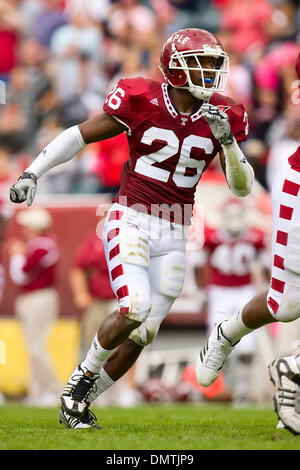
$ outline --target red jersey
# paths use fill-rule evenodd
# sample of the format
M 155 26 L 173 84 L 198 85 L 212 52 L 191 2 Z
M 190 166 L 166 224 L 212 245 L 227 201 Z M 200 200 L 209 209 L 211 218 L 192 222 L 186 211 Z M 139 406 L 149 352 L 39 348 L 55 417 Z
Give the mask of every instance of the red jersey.
M 265 236 L 263 232 L 256 229 L 249 229 L 244 232 L 238 237 L 232 237 L 222 229 L 216 230 L 217 229 L 205 228 L 205 235 L 204 248 L 208 250 L 210 254 L 209 262 L 210 272 L 210 284 L 233 287 L 243 286 L 251 283 L 251 263 L 258 257 L 260 253 L 266 249 Z
M 136 209 L 180 223 L 189 224 L 192 213 L 192 209 L 196 187 L 201 176 L 221 149 L 219 141 L 215 139 L 206 120 L 201 116 L 201 108 L 191 115 L 180 114 L 175 108 L 168 93 L 168 84 L 142 78 L 121 79 L 108 96 L 103 108 L 105 112 L 111 115 L 127 127 L 127 134 L 129 146 L 129 160 L 124 163 L 121 173 L 120 189 L 118 195 L 112 200 L 123 205 L 131 206 L 136 205 Z M 235 104 L 231 99 L 216 93 L 210 98 L 210 103 L 218 106 L 228 114 L 232 131 L 237 141 L 243 141 L 247 139 L 247 130 L 248 126 L 247 115 L 243 106 Z
M 116 298 L 111 288 L 108 270 L 106 260 L 103 242 L 102 239 L 98 238 L 96 234 L 93 234 L 85 240 L 80 246 L 77 251 L 75 258 L 74 266 L 75 266 L 85 271 L 87 276 L 88 281 L 89 291 L 93 297 L 105 300 Z
M 295 170 L 300 171 L 300 145 L 294 153 L 294 154 L 291 155 L 288 160 L 290 164 Z
M 53 287 L 55 283 L 55 270 L 59 257 L 59 251 L 56 243 L 52 238 L 45 236 L 39 236 L 29 241 L 26 246 L 25 259 L 22 268 L 24 275 L 24 281 L 22 284 L 22 289 L 27 292 L 43 288 Z

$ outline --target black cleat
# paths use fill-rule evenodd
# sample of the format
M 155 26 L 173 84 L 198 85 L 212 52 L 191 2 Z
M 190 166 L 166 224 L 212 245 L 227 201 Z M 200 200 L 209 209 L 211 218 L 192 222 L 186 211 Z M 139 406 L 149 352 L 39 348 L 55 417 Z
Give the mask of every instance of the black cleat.
M 93 414 L 89 408 L 86 408 L 81 418 L 76 418 L 72 416 L 67 413 L 62 409 L 60 410 L 59 415 L 59 420 L 60 424 L 64 423 L 68 428 L 73 429 L 84 429 L 93 428 L 99 430 L 102 428 L 96 424 L 95 425 L 95 421 L 97 421 L 97 419 L 94 413 Z
M 65 387 L 61 397 L 61 402 L 63 410 L 73 417 L 80 418 L 89 404 L 87 398 L 90 392 L 95 390 L 96 384 L 97 379 L 99 378 L 99 374 L 94 374 L 83 370 L 80 365 L 79 365 L 72 374 L 68 382 Z

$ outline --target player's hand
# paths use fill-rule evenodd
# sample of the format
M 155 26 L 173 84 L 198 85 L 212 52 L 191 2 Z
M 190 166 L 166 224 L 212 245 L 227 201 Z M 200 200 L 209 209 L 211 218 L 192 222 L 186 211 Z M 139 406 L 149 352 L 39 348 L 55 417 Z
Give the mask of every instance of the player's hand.
M 205 118 L 209 125 L 212 133 L 217 140 L 219 140 L 222 145 L 228 145 L 233 142 L 233 138 L 230 125 L 229 119 L 227 114 L 216 106 L 209 103 L 204 103 L 201 108 L 201 112 L 203 117 Z
M 94 300 L 93 299 L 89 292 L 85 292 L 84 291 L 80 292 L 77 292 L 74 298 L 74 302 L 77 308 L 82 309 L 86 309 L 91 306 Z
M 23 174 L 17 181 L 10 189 L 10 200 L 15 203 L 21 203 L 27 200 L 27 207 L 31 206 L 35 196 L 37 187 L 37 177 L 32 173 L 28 173 L 24 172 Z

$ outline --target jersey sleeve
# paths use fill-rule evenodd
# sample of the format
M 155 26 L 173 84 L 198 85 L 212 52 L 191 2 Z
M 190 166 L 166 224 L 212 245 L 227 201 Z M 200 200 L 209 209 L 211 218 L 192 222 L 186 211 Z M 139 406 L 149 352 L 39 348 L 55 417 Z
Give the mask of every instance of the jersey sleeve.
M 108 114 L 112 116 L 127 128 L 130 133 L 141 123 L 144 121 L 147 115 L 147 102 L 146 97 L 148 89 L 147 82 L 142 78 L 134 78 L 130 79 L 121 79 L 109 93 L 102 109 Z
M 249 128 L 247 112 L 246 112 L 244 107 L 240 104 L 234 104 L 228 109 L 227 114 L 228 114 L 231 127 L 232 134 L 233 134 L 237 142 L 247 141 L 248 136 L 248 128 Z
M 28 273 L 31 271 L 40 267 L 40 263 L 42 258 L 48 254 L 47 250 L 43 248 L 39 248 L 29 255 L 26 259 L 25 263 L 22 268 L 23 273 Z

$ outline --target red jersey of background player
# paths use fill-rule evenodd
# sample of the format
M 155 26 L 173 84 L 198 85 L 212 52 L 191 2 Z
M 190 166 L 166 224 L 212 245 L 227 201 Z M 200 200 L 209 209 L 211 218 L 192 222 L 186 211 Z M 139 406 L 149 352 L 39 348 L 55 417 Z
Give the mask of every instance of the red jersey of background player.
M 81 243 L 76 253 L 74 264 L 74 266 L 84 270 L 87 274 L 89 291 L 93 297 L 104 300 L 116 298 L 111 288 L 108 270 L 106 261 L 104 248 L 102 239 L 98 237 L 96 233 L 92 233 Z
M 26 292 L 33 291 L 44 288 L 49 288 L 55 286 L 56 280 L 56 268 L 59 257 L 59 251 L 56 242 L 51 238 L 47 236 L 37 236 L 29 241 L 26 245 L 26 251 L 24 257 L 24 263 L 21 269 L 25 276 L 23 284 L 19 284 L 22 290 Z
M 195 190 L 201 175 L 221 149 L 219 141 L 215 139 L 206 120 L 201 117 L 201 108 L 191 115 L 187 115 L 178 113 L 171 101 L 168 91 L 168 86 L 166 82 L 162 83 L 140 77 L 120 80 L 108 96 L 103 108 L 105 112 L 111 115 L 127 127 L 127 133 L 129 145 L 129 160 L 123 165 L 121 174 L 120 191 L 113 201 L 128 206 L 140 204 L 139 210 L 144 210 L 153 215 L 157 215 L 179 223 L 190 223 Z M 232 132 L 238 142 L 246 140 L 248 123 L 244 106 L 235 104 L 232 100 L 215 92 L 210 99 L 210 103 L 218 106 L 228 114 Z
M 206 228 L 204 236 L 204 244 L 203 248 L 209 252 L 209 261 L 210 275 L 209 284 L 231 287 L 240 287 L 251 283 L 251 266 L 254 260 L 266 249 L 265 239 L 265 235 L 261 230 L 249 228 L 242 232 L 239 236 L 233 237 L 228 234 L 224 229 L 218 229 Z

